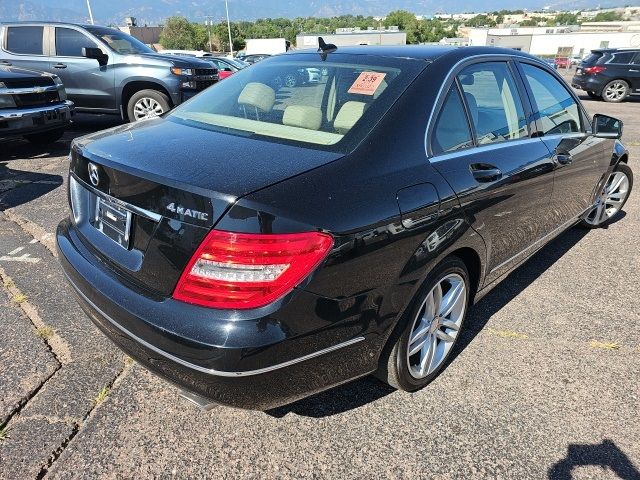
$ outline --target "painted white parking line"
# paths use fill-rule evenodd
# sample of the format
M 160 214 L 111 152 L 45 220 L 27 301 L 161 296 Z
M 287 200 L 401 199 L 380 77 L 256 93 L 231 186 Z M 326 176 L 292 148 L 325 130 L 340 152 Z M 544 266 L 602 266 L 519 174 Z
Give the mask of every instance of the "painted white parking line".
M 32 257 L 28 254 L 24 254 L 18 257 L 14 256 L 2 256 L 0 257 L 0 261 L 13 262 L 36 263 L 37 263 L 41 260 L 40 258 Z
M 11 251 L 6 255 L 0 256 L 0 261 L 11 262 L 36 263 L 37 263 L 42 259 L 35 257 L 31 257 L 31 254 L 27 253 L 17 256 L 17 254 L 24 250 L 27 247 L 23 246 L 22 247 L 18 247 Z M 34 243 L 32 240 L 30 243 Z

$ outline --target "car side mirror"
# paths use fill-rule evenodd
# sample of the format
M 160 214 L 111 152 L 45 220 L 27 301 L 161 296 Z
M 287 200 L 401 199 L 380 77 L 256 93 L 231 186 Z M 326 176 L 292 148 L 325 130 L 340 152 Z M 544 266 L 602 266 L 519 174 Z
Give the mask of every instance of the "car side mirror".
M 623 132 L 623 123 L 621 120 L 605 115 L 599 114 L 595 114 L 592 121 L 592 132 L 596 137 L 603 138 L 620 139 Z
M 92 47 L 82 47 L 82 56 L 88 58 L 92 59 L 96 59 L 101 66 L 107 65 L 108 57 L 100 48 Z

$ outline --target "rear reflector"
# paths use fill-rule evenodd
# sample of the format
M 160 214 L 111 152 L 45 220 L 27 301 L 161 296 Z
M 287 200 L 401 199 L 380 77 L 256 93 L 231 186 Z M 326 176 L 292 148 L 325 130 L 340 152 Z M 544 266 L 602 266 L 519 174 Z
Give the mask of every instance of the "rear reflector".
M 587 67 L 583 68 L 583 72 L 587 74 L 596 74 L 606 70 L 606 67 L 602 66 L 593 66 L 591 67 Z
M 249 309 L 265 306 L 288 293 L 316 268 L 326 256 L 334 242 L 330 235 L 318 232 L 311 232 L 291 234 L 249 234 L 212 230 L 202 243 L 185 269 L 174 291 L 173 298 L 182 301 L 207 307 L 223 309 Z

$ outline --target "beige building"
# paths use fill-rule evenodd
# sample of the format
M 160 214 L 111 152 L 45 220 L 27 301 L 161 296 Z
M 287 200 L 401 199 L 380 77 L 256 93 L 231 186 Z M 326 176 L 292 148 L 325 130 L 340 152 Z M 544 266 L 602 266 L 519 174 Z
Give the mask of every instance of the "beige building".
M 334 34 L 327 34 L 323 33 L 317 34 L 309 34 L 305 33 L 299 34 L 296 38 L 296 45 L 298 49 L 318 47 L 318 37 L 322 36 L 326 43 L 333 44 L 337 46 L 380 45 L 406 45 L 406 32 L 397 30 L 390 27 L 390 29 L 384 30 L 368 29 L 370 30 L 348 29 L 340 29 Z

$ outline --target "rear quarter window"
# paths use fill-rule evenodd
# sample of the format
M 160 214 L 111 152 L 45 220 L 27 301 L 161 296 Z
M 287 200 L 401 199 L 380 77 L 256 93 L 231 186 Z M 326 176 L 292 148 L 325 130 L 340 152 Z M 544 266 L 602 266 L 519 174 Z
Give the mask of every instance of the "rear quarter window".
M 20 26 L 18 27 L 7 27 L 6 50 L 12 53 L 31 55 L 43 55 L 43 35 L 44 27 L 40 26 Z
M 582 63 L 585 65 L 591 65 L 595 64 L 602 59 L 603 55 L 603 53 L 597 52 L 593 52 L 583 59 Z

